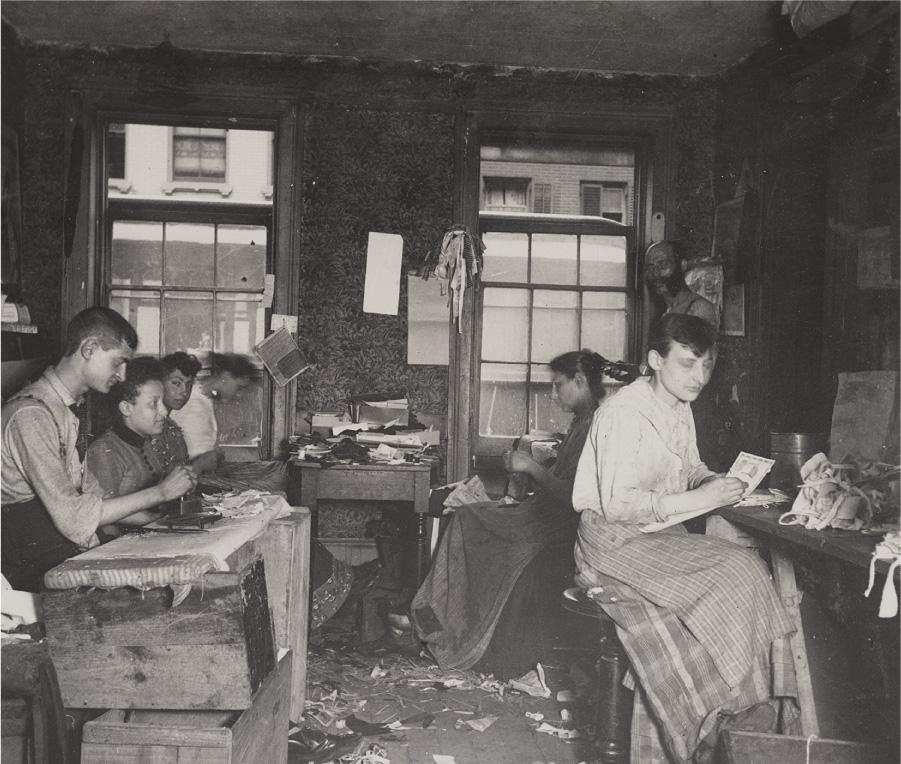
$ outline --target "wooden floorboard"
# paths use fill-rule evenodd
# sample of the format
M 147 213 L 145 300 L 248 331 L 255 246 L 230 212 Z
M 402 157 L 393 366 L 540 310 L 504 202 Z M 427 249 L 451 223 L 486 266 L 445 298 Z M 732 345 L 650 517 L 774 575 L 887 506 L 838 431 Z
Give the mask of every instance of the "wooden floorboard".
M 340 650 L 314 643 L 310 654 L 307 694 L 309 711 L 317 713 L 319 728 L 341 735 L 341 720 L 350 716 L 367 722 L 385 724 L 427 712 L 435 719 L 426 729 L 420 726 L 368 736 L 364 739 L 384 749 L 391 764 L 436 764 L 435 755 L 452 756 L 454 764 L 575 764 L 594 760 L 588 737 L 570 742 L 535 729 L 540 722 L 526 717 L 527 712 L 543 714 L 547 722 L 561 724 L 561 709 L 568 708 L 574 715 L 576 725 L 590 716 L 585 704 L 557 702 L 555 692 L 572 686 L 564 667 L 547 672 L 547 683 L 553 692 L 551 698 L 538 698 L 500 688 L 499 684 L 478 685 L 485 678 L 471 672 L 442 672 L 432 663 L 408 650 L 393 651 L 390 641 L 368 646 L 344 645 Z M 498 719 L 482 732 L 461 724 L 465 721 L 482 719 L 494 715 Z M 463 681 L 465 686 L 444 688 L 444 682 Z

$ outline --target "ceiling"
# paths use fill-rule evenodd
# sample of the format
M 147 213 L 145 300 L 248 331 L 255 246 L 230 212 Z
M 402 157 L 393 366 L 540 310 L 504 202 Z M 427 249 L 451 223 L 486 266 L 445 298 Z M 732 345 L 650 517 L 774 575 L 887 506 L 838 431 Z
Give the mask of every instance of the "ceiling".
M 721 72 L 784 33 L 786 22 L 780 16 L 780 3 L 751 0 L 702 2 L 696 0 L 575 2 L 562 1 L 498 2 L 396 1 L 198 2 L 164 1 L 58 2 L 3 0 L 2 16 L 30 42 L 100 46 L 154 47 L 168 35 L 174 46 L 199 50 L 352 57 L 367 59 L 473 64 L 586 71 L 708 75 Z

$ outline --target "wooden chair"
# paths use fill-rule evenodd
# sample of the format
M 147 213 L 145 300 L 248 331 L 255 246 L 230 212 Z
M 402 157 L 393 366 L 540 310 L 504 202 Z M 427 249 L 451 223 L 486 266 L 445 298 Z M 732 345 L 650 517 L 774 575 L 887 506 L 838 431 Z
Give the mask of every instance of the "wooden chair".
M 616 632 L 615 624 L 604 612 L 599 605 L 588 597 L 583 589 L 576 587 L 566 590 L 562 599 L 562 606 L 565 611 L 583 619 L 592 619 L 597 630 L 598 702 L 595 716 L 596 742 L 599 753 L 599 761 L 605 764 L 618 764 L 630 760 L 630 731 L 633 695 L 622 683 L 628 664 L 628 660 Z

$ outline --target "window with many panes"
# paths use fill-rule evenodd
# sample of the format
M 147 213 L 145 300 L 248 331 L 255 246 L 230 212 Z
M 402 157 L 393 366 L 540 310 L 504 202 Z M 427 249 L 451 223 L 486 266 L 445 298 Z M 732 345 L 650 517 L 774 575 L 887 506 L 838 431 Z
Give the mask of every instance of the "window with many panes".
M 273 132 L 258 130 L 232 130 L 129 123 L 107 127 L 107 181 L 116 167 L 119 136 L 131 171 L 127 192 L 108 182 L 105 249 L 102 272 L 103 292 L 107 304 L 133 323 L 139 336 L 138 354 L 160 356 L 182 349 L 208 362 L 210 351 L 244 354 L 259 365 L 252 348 L 264 338 L 266 325 L 267 273 L 271 272 L 272 196 L 260 194 L 271 183 Z M 251 387 L 220 421 L 220 438 L 224 446 L 254 450 L 263 434 L 267 385 Z M 177 189 L 173 192 L 167 181 L 179 173 L 212 182 L 225 179 L 225 145 L 232 140 L 242 163 L 231 170 L 232 186 L 228 200 L 217 196 L 214 203 L 202 189 Z M 169 140 L 173 149 L 170 163 Z
M 485 247 L 484 268 L 477 306 L 478 336 L 478 428 L 474 450 L 475 456 L 498 456 L 521 434 L 532 431 L 566 432 L 572 415 L 562 411 L 551 398 L 551 374 L 547 365 L 555 355 L 586 347 L 614 361 L 630 358 L 635 298 L 635 231 L 630 208 L 625 204 L 619 209 L 623 219 L 615 221 L 607 215 L 583 215 L 582 178 L 591 177 L 601 186 L 609 177 L 621 190 L 635 186 L 635 152 L 628 148 L 572 151 L 520 146 L 507 153 L 502 145 L 487 145 L 482 148 L 482 169 L 495 173 L 505 160 L 519 170 L 540 165 L 543 182 L 557 194 L 557 214 L 507 214 L 489 209 L 484 196 L 480 216 L 480 230 Z M 542 213 L 549 203 L 542 201 Z
M 485 210 L 515 212 L 526 212 L 529 208 L 529 191 L 530 179 L 519 177 L 485 177 L 483 181 L 483 206 Z
M 172 164 L 172 181 L 192 181 L 225 183 L 227 175 L 227 130 L 203 127 L 173 127 Z
M 588 182 L 582 181 L 581 186 L 581 215 L 601 217 L 619 222 L 624 222 L 626 218 L 627 202 L 627 195 L 626 184 L 612 182 L 606 183 Z
M 264 337 L 264 313 L 263 300 L 269 222 L 264 215 L 230 215 L 219 219 L 256 221 L 252 223 L 215 222 L 217 218 L 200 216 L 190 221 L 170 209 L 131 211 L 114 204 L 110 239 L 109 304 L 128 319 L 138 330 L 141 353 L 164 355 L 179 350 L 202 354 L 210 351 L 246 353 Z

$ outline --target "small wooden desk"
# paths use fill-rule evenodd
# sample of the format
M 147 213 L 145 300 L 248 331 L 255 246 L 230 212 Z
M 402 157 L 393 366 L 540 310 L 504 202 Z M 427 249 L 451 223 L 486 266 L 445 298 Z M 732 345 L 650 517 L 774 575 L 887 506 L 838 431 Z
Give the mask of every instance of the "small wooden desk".
M 405 577 L 410 586 L 417 589 L 427 573 L 429 562 L 428 535 L 426 522 L 429 503 L 431 476 L 431 465 L 414 463 L 398 465 L 378 464 L 340 464 L 324 468 L 316 462 L 292 460 L 288 463 L 287 489 L 289 502 L 310 508 L 313 537 L 318 536 L 318 502 L 324 499 L 408 502 L 412 509 L 412 528 L 408 535 L 409 544 L 405 554 Z

